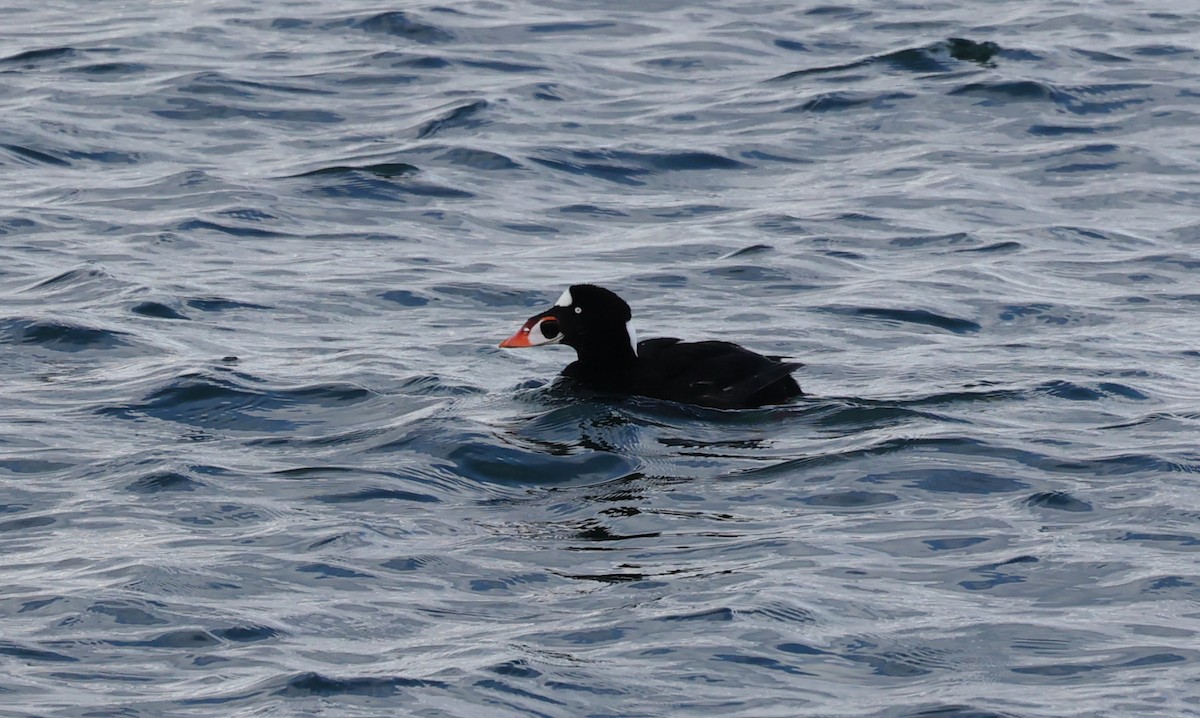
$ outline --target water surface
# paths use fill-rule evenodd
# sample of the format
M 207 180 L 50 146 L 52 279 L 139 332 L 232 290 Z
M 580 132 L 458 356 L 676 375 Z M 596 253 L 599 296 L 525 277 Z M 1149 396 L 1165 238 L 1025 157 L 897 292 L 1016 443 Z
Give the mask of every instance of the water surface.
M 1200 21 L 1188 3 L 854 4 L 488 2 L 390 6 L 343 2 L 229 3 L 135 6 L 55 2 L 5 10 L 0 69 L 0 517 L 5 715 L 998 716 L 1200 715 L 1198 403 Z M 735 413 L 562 394 L 549 384 L 570 350 L 500 351 L 495 344 L 574 282 L 613 287 L 632 303 L 640 335 L 730 339 L 806 363 L 796 374 L 809 396 L 789 406 Z

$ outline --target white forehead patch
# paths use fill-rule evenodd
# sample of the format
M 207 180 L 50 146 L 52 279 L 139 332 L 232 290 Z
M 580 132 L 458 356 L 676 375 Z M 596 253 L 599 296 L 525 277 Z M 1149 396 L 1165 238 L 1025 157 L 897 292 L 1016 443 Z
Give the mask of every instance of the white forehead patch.
M 631 321 L 627 321 L 625 325 L 633 353 L 636 357 L 638 354 L 638 343 L 636 331 Z
M 573 298 L 569 286 L 559 298 L 556 302 L 554 306 L 569 307 L 573 304 Z

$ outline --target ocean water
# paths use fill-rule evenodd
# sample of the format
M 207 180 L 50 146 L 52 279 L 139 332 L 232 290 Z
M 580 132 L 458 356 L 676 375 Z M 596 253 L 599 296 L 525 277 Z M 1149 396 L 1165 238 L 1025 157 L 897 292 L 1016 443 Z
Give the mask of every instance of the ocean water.
M 478 1 L 432 5 L 301 1 L 105 3 L 52 0 L 0 9 L 0 692 L 2 716 L 1200 716 L 1200 17 L 1187 1 L 853 3 Z M 495 345 L 575 282 L 608 285 L 631 302 L 640 335 L 728 339 L 805 363 L 796 376 L 809 395 L 789 406 L 737 412 L 567 394 L 551 383 L 573 354 L 562 346 L 516 353 Z

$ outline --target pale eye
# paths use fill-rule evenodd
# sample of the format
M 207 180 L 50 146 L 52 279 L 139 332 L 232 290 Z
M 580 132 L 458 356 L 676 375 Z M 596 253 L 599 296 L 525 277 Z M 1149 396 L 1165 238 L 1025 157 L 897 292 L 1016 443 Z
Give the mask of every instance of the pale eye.
M 576 314 L 580 314 L 582 312 L 582 308 L 580 307 L 576 307 L 575 306 L 574 311 Z

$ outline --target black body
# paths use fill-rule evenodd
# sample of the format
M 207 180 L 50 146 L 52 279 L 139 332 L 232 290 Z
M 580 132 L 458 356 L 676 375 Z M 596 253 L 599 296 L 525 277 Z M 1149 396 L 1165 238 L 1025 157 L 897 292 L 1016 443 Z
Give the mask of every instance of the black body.
M 627 304 L 611 291 L 592 285 L 572 285 L 558 305 L 528 321 L 522 331 L 536 330 L 539 343 L 563 343 L 576 349 L 578 358 L 561 373 L 587 388 L 723 409 L 751 408 L 784 403 L 803 394 L 790 373 L 802 365 L 759 354 L 733 343 L 721 341 L 684 342 L 674 338 L 655 338 L 638 342 L 635 355 L 628 326 L 632 314 Z

